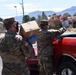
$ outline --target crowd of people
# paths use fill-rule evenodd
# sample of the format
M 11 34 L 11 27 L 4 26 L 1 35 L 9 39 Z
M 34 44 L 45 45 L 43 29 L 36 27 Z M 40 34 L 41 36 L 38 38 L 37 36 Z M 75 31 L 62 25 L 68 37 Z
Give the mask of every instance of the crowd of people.
M 54 15 L 50 17 L 49 20 L 50 28 L 59 29 L 57 28 L 63 27 L 68 28 L 70 26 L 69 21 L 67 16 L 55 15 Z
M 7 74 L 12 75 L 30 75 L 30 72 L 27 66 L 26 67 L 26 62 L 25 57 L 29 57 L 34 58 L 35 56 L 33 47 L 30 45 L 26 38 L 23 37 L 19 34 L 17 34 L 18 30 L 18 25 L 20 24 L 16 21 L 15 20 L 14 18 L 6 18 L 8 19 L 4 19 L 3 22 L 4 25 L 7 31 L 7 32 L 4 33 L 6 34 L 0 35 L 0 55 L 2 59 L 3 64 L 2 75 L 9 75 Z M 42 20 L 40 24 L 40 30 L 38 34 L 37 35 L 37 41 L 38 53 L 38 57 L 39 71 L 39 75 L 53 75 L 53 63 L 52 56 L 54 55 L 53 50 L 53 40 L 51 40 L 55 37 L 60 35 L 66 31 L 66 27 L 65 29 L 66 24 L 65 27 L 63 24 L 63 28 L 61 28 L 56 31 L 51 31 L 51 33 L 48 29 L 48 21 L 46 20 Z

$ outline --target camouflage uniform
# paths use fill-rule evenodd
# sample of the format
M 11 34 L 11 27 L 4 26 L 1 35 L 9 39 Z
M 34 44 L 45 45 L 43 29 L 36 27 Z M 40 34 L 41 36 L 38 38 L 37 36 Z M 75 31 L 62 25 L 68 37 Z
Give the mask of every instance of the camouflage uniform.
M 39 32 L 37 40 L 38 52 L 38 59 L 39 67 L 40 75 L 53 75 L 53 66 L 52 55 L 54 54 L 53 51 L 53 38 L 57 36 L 62 34 L 64 32 L 62 28 L 61 30 L 54 31 L 42 30 Z
M 26 62 L 25 57 L 29 56 L 27 57 L 34 57 L 34 51 L 32 47 L 30 45 L 26 46 L 25 45 L 26 39 L 23 38 L 19 35 L 18 35 L 15 33 L 8 31 L 4 34 L 0 35 L 0 54 L 2 59 L 3 65 L 2 75 L 30 75 L 30 72 L 26 65 Z

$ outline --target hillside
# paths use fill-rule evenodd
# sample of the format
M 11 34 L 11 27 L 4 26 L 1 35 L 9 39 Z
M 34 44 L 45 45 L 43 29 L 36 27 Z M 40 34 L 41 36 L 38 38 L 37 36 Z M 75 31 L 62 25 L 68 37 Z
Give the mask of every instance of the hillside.
M 59 12 L 55 12 L 50 10 L 51 11 L 44 11 L 47 16 L 54 14 L 54 13 L 63 15 L 64 13 L 68 13 L 72 16 L 76 11 L 76 6 L 73 6 L 71 7 Z M 41 15 L 43 11 L 35 11 L 28 14 L 31 18 L 32 17 L 34 16 L 36 18 L 39 16 L 37 15 Z M 22 22 L 22 16 L 21 15 L 14 18 L 19 21 L 21 24 Z

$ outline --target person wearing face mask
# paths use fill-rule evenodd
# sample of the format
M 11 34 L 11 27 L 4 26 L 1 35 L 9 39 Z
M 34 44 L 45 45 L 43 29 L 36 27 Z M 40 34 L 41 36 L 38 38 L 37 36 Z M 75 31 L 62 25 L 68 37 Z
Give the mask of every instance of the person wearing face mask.
M 53 50 L 53 39 L 58 36 L 65 32 L 67 30 L 65 28 L 61 28 L 58 30 L 51 30 L 53 29 L 49 30 L 48 27 L 48 20 L 41 20 L 40 27 L 41 29 L 37 36 L 37 43 L 38 53 L 38 57 L 39 71 L 39 75 L 53 75 L 53 63 L 52 56 L 54 55 Z
M 8 19 L 4 19 L 3 23 L 7 31 L 8 32 L 3 33 L 5 34 L 0 35 L 0 55 L 2 59 L 3 64 L 2 75 L 30 75 L 30 72 L 27 66 L 26 67 L 26 62 L 25 57 L 29 57 L 33 58 L 35 55 L 34 54 L 34 50 L 33 49 L 29 44 L 26 39 L 21 36 L 17 34 L 18 30 L 18 22 L 14 20 L 16 19 L 12 18 L 6 18 Z

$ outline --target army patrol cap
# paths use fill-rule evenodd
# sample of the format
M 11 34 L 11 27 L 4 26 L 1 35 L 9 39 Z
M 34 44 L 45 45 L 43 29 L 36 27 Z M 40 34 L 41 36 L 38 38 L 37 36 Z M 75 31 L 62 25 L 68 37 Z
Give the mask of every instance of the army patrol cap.
M 40 23 L 40 27 L 42 27 L 46 25 L 48 25 L 48 20 L 41 20 Z
M 44 25 L 48 25 L 48 20 L 41 20 L 41 23 L 39 24 Z
M 15 21 L 16 20 L 12 17 L 10 18 L 5 19 L 4 18 L 3 23 L 6 29 L 9 29 L 11 26 Z

